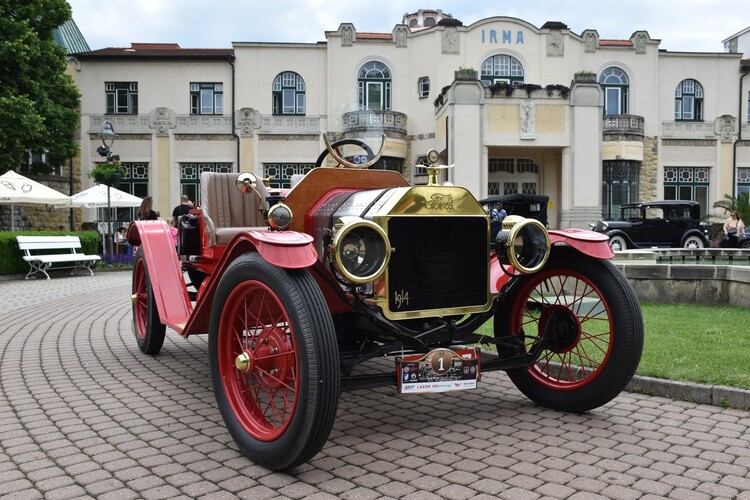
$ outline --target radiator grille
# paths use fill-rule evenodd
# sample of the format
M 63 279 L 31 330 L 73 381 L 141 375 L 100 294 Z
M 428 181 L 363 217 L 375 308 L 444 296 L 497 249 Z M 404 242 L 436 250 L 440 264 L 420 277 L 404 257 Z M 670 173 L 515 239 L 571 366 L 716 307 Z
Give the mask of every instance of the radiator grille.
M 482 217 L 392 217 L 388 223 L 388 236 L 395 251 L 392 255 L 388 271 L 388 303 L 390 311 L 397 313 L 433 309 L 448 309 L 482 305 L 487 302 L 489 261 L 487 220 Z

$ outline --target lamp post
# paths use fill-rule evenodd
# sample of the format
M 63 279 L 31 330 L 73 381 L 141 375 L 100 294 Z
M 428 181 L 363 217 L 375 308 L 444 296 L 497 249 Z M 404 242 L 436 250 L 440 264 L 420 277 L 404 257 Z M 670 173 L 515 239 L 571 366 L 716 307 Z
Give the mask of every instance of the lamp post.
M 103 121 L 101 128 L 101 138 L 103 146 L 96 150 L 101 156 L 105 156 L 108 163 L 114 160 L 119 160 L 119 156 L 113 155 L 111 150 L 116 136 L 112 124 L 108 121 Z M 111 219 L 111 199 L 110 195 L 111 181 L 107 183 L 107 231 L 106 252 L 110 260 L 113 260 L 112 222 Z

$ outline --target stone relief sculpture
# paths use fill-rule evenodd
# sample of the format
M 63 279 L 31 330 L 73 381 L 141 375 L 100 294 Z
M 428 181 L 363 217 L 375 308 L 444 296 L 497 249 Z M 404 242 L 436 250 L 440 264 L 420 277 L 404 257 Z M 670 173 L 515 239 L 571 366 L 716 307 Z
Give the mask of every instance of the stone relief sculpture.
M 149 112 L 149 127 L 156 130 L 156 136 L 165 136 L 169 135 L 169 130 L 176 127 L 176 115 L 174 111 L 165 107 L 159 107 Z
M 401 48 L 407 48 L 407 27 L 401 26 L 396 28 L 395 33 L 396 47 Z
M 596 36 L 592 33 L 587 33 L 585 37 L 585 52 L 590 53 L 591 53 L 595 52 L 596 44 Z
M 353 29 L 349 26 L 344 26 L 341 30 L 342 36 L 341 43 L 343 47 L 348 47 L 352 46 L 353 40 Z
M 636 36 L 636 53 L 639 54 L 645 54 L 646 52 L 646 44 L 647 40 L 646 35 L 641 33 Z
M 564 41 L 561 32 L 557 31 L 551 31 L 547 36 L 547 56 L 560 56 L 564 55 Z
M 261 119 L 260 112 L 252 108 L 243 108 L 238 111 L 237 123 L 242 135 L 245 136 L 252 136 L 255 130 L 259 129 L 261 125 Z
M 535 101 L 530 101 L 520 100 L 520 139 L 535 139 Z
M 452 27 L 447 29 L 443 32 L 442 39 L 442 54 L 459 54 L 460 50 L 457 29 Z

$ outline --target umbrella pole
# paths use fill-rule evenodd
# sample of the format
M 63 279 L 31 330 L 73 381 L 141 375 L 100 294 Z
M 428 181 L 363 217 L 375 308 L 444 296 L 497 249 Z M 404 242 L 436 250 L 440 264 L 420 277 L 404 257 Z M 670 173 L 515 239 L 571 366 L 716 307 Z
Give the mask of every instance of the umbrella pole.
M 107 191 L 108 225 L 108 234 L 107 249 L 110 262 L 113 262 L 114 258 L 113 259 L 112 229 L 111 204 L 110 191 L 110 187 L 111 186 L 107 185 Z

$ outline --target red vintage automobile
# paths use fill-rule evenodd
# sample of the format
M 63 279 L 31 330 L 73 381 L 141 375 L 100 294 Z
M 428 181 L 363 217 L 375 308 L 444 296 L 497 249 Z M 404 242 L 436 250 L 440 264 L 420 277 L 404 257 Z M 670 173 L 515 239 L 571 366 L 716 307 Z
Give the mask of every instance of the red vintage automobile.
M 643 343 L 643 324 L 639 303 L 625 278 L 607 259 L 613 256 L 606 236 L 586 230 L 548 230 L 538 220 L 507 216 L 491 252 L 488 214 L 467 189 L 438 183 L 438 153 L 429 151 L 428 185 L 411 186 L 398 172 L 370 169 L 380 157 L 357 139 L 343 139 L 330 144 L 324 134 L 326 149 L 313 169 L 285 194 L 271 193 L 251 174 L 201 174 L 201 204 L 181 220 L 177 252 L 168 226 L 162 221 L 134 221 L 127 232 L 130 243 L 138 246 L 132 280 L 133 329 L 140 350 L 153 356 L 161 350 L 167 326 L 181 335 L 208 334 L 209 365 L 218 406 L 228 430 L 242 452 L 253 461 L 273 470 L 289 469 L 310 459 L 324 446 L 333 427 L 340 391 L 391 385 L 403 393 L 428 392 L 475 388 L 482 373 L 504 369 L 521 392 L 538 404 L 562 411 L 584 412 L 609 402 L 626 386 L 639 364 Z M 392 367 L 384 371 L 361 370 L 368 363 Z M 343 149 L 360 146 L 366 153 L 346 156 Z M 476 331 L 491 319 L 494 334 Z M 320 166 L 328 156 L 337 167 Z

